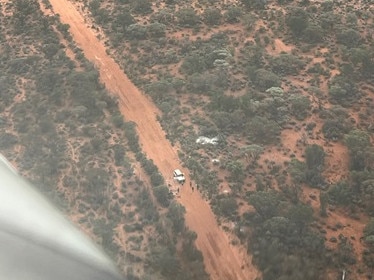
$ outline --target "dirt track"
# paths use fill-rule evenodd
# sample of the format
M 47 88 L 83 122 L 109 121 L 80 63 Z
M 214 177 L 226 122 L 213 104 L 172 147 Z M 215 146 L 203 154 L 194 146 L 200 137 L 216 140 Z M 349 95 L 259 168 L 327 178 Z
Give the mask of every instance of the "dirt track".
M 86 25 L 83 17 L 68 0 L 50 0 L 54 13 L 59 14 L 62 22 L 70 25 L 70 31 L 77 44 L 83 51 L 86 57 L 96 65 L 100 72 L 101 80 L 110 92 L 119 98 L 119 106 L 126 120 L 130 120 L 136 123 L 143 151 L 154 161 L 165 178 L 169 178 L 173 169 L 181 166 L 175 150 L 166 138 L 165 134 L 156 118 L 159 111 L 151 101 L 135 87 L 112 58 L 107 55 L 105 47 L 95 36 L 92 30 Z M 251 265 L 251 259 L 246 253 L 244 248 L 231 245 L 228 235 L 220 229 L 208 204 L 197 192 L 193 192 L 189 187 L 189 179 L 187 182 L 186 187 L 182 188 L 180 202 L 186 207 L 186 221 L 189 228 L 197 233 L 198 237 L 196 243 L 203 255 L 206 269 L 211 279 L 226 280 L 254 279 L 259 275 L 257 270 Z

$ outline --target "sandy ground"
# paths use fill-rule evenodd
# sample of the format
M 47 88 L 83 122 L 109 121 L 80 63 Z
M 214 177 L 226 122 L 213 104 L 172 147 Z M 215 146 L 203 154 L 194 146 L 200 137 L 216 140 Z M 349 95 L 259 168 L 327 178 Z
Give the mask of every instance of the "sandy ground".
M 266 49 L 267 53 L 273 56 L 278 55 L 282 52 L 291 53 L 291 52 L 293 48 L 294 47 L 286 45 L 282 40 L 277 38 L 277 39 L 274 40 L 274 45 L 272 46 L 270 45 L 266 47 Z
M 165 178 L 169 178 L 173 169 L 181 166 L 176 151 L 165 137 L 165 133 L 155 118 L 160 113 L 153 103 L 135 87 L 112 58 L 107 55 L 105 47 L 95 36 L 92 30 L 86 25 L 83 17 L 68 0 L 49 0 L 55 13 L 60 14 L 61 21 L 70 25 L 70 31 L 77 44 L 83 51 L 86 57 L 95 64 L 100 73 L 101 80 L 112 94 L 118 97 L 120 109 L 126 119 L 136 122 L 139 136 L 143 151 L 154 161 Z M 259 274 L 256 268 L 251 265 L 251 257 L 246 254 L 245 248 L 231 245 L 229 237 L 218 225 L 209 205 L 197 192 L 193 192 L 189 187 L 189 179 L 187 175 L 188 180 L 182 189 L 179 201 L 186 207 L 186 221 L 189 228 L 197 233 L 196 245 L 203 255 L 206 269 L 212 279 L 238 280 L 243 279 L 255 279 Z M 187 170 L 183 171 L 188 174 Z
M 326 233 L 325 237 L 327 241 L 325 245 L 329 248 L 336 248 L 338 243 L 333 243 L 329 240 L 333 237 L 339 239 L 339 234 L 347 238 L 353 246 L 355 255 L 359 264 L 362 263 L 362 255 L 365 247 L 361 240 L 363 233 L 364 228 L 368 221 L 368 217 L 359 213 L 357 214 L 357 218 L 352 218 L 348 213 L 341 209 L 337 208 L 337 209 L 329 207 L 327 211 L 327 217 L 323 218 L 320 218 L 325 226 Z M 319 213 L 320 207 L 319 196 L 320 192 L 319 190 L 304 186 L 303 191 L 302 199 L 307 203 L 311 205 L 315 211 L 315 213 Z M 336 229 L 336 225 L 340 225 L 340 229 Z M 311 199 L 312 196 L 317 199 Z

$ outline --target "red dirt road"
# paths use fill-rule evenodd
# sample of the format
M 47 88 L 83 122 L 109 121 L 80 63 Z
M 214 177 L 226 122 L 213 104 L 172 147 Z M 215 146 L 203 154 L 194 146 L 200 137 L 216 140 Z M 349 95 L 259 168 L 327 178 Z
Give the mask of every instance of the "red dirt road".
M 96 65 L 100 73 L 101 80 L 105 85 L 109 92 L 118 97 L 120 109 L 126 120 L 134 121 L 137 125 L 137 130 L 143 150 L 155 163 L 165 178 L 169 178 L 174 168 L 181 166 L 176 151 L 167 139 L 156 117 L 159 112 L 155 105 L 143 94 L 138 90 L 123 72 L 115 61 L 107 54 L 104 46 L 95 36 L 92 30 L 86 26 L 84 18 L 68 0 L 49 0 L 55 13 L 59 14 L 62 22 L 70 25 L 70 31 L 76 43 L 83 51 L 86 57 Z M 196 245 L 203 255 L 206 270 L 210 275 L 211 280 L 252 280 L 260 275 L 256 268 L 251 265 L 251 257 L 246 254 L 245 248 L 231 245 L 229 237 L 218 225 L 209 205 L 196 191 L 192 192 L 187 181 L 186 187 L 182 188 L 180 202 L 186 209 L 186 222 L 188 227 L 197 233 Z

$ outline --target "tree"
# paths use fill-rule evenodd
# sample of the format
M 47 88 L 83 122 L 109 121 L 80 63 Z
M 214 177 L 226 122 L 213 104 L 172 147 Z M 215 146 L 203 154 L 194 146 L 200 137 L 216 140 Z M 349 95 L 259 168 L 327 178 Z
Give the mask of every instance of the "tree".
M 99 205 L 103 205 L 103 202 L 106 196 L 105 197 L 105 192 L 109 186 L 109 175 L 106 170 L 99 168 L 89 168 L 84 172 L 85 180 L 84 184 L 88 200 L 92 203 Z
M 306 169 L 307 168 L 305 163 L 293 158 L 290 163 L 288 169 L 294 182 L 297 183 L 302 183 L 306 181 L 306 175 L 305 177 Z
M 110 16 L 109 11 L 103 8 L 100 8 L 94 13 L 93 14 L 97 23 L 102 25 L 107 23 L 111 20 Z
M 187 89 L 194 93 L 201 94 L 210 95 L 214 84 L 214 77 L 210 74 L 200 74 L 194 73 L 188 78 L 188 82 L 186 86 Z
M 363 254 L 363 259 L 365 264 L 369 267 L 374 267 L 374 218 L 371 218 L 367 224 L 366 225 L 363 231 L 364 239 L 365 243 L 370 246 L 367 246 L 368 250 Z
M 265 185 L 263 181 L 264 181 L 264 180 L 263 176 L 258 174 L 255 179 L 256 179 L 255 183 L 256 185 L 256 190 L 257 192 L 262 191 L 264 191 L 266 186 Z
M 327 217 L 327 213 L 328 199 L 328 194 L 325 192 L 320 192 L 319 201 L 320 199 L 320 215 L 323 217 Z
M 258 20 L 258 16 L 253 12 L 249 12 L 251 13 L 245 13 L 242 17 L 242 21 L 244 29 L 249 32 L 253 31 L 256 26 L 257 20 Z
M 155 22 L 148 25 L 148 34 L 153 38 L 158 38 L 165 37 L 166 25 L 163 25 L 165 24 Z
M 345 206 L 350 206 L 353 201 L 353 194 L 351 186 L 346 182 L 345 181 L 341 181 L 331 187 L 328 192 L 329 201 L 334 204 Z
M 134 39 L 139 40 L 143 40 L 147 38 L 147 27 L 140 24 L 132 24 L 128 26 L 126 30 L 126 35 L 127 35 L 129 39 L 134 40 Z
M 348 132 L 346 125 L 345 126 L 344 122 L 334 119 L 326 119 L 322 127 L 322 131 L 325 138 L 334 140 L 335 141 L 342 138 L 344 134 L 344 133 Z
M 274 73 L 281 75 L 293 75 L 298 74 L 301 69 L 305 66 L 305 62 L 295 56 L 294 55 L 285 53 L 271 58 L 270 64 Z
M 29 28 L 34 26 L 34 24 L 27 24 L 35 13 L 40 10 L 39 2 L 37 1 L 23 0 L 15 0 L 14 2 L 13 0 L 14 6 L 14 11 L 13 16 L 15 25 L 16 33 L 20 33 L 25 32 L 30 29 Z
M 299 203 L 300 204 L 293 205 L 289 210 L 287 216 L 290 220 L 296 224 L 299 230 L 299 233 L 302 233 L 303 229 L 309 224 L 312 222 L 313 218 L 313 209 L 308 205 L 303 204 Z
M 306 165 L 308 169 L 316 169 L 320 171 L 322 171 L 324 166 L 325 153 L 322 147 L 316 144 L 312 144 L 307 146 L 305 152 L 306 161 Z
M 58 94 L 61 87 L 63 83 L 63 76 L 55 69 L 48 69 L 48 71 L 43 72 L 39 75 L 37 76 L 36 81 L 36 88 L 38 92 L 47 95 L 52 96 Z
M 356 264 L 356 262 L 357 262 L 355 257 L 354 250 L 353 246 L 350 240 L 346 238 L 341 238 L 343 239 L 339 240 L 338 249 L 338 260 L 340 263 L 340 265 L 346 264 L 351 265 Z
M 366 60 L 370 60 L 370 55 L 368 50 L 363 48 L 353 48 L 349 50 L 349 58 L 353 65 L 356 66 L 364 64 Z
M 374 218 L 371 218 L 367 224 L 366 225 L 363 232 L 364 234 L 365 239 L 366 237 L 373 236 L 374 234 Z
M 157 187 L 155 186 L 159 186 L 163 184 L 164 184 L 164 179 L 162 175 L 158 172 L 155 172 L 151 174 L 150 179 L 152 186 Z
M 292 2 L 292 0 L 277 0 L 278 3 L 282 5 L 289 2 Z
M 346 22 L 347 26 L 353 28 L 357 27 L 358 18 L 357 17 L 355 13 L 351 12 L 346 15 Z
M 169 248 L 165 246 L 166 247 L 158 247 L 152 250 L 152 252 L 150 258 L 150 263 L 152 263 L 154 268 L 155 268 L 160 271 L 163 276 L 167 279 L 171 279 L 176 276 L 180 274 L 180 264 L 174 252 Z
M 244 173 L 243 164 L 239 161 L 229 161 L 227 164 L 227 169 L 231 172 L 231 176 L 230 177 L 233 181 L 238 182 L 240 182 L 245 178 Z
M 178 23 L 182 26 L 189 27 L 194 27 L 199 24 L 200 20 L 200 17 L 198 16 L 193 8 L 189 7 L 190 8 L 183 8 L 178 11 L 177 14 Z
M 105 218 L 100 218 L 102 219 L 97 219 L 93 220 L 93 230 L 94 234 L 100 238 L 101 238 L 101 244 L 105 250 L 109 250 L 113 249 L 113 237 L 114 233 L 113 226 L 105 221 Z
M 351 159 L 350 165 L 352 170 L 362 170 L 366 168 L 366 162 L 365 158 L 367 152 L 371 146 L 369 134 L 365 131 L 359 130 L 353 130 L 345 136 L 344 141 L 348 148 L 350 153 L 350 161 Z
M 194 73 L 201 73 L 205 71 L 207 67 L 204 57 L 202 55 L 195 53 L 193 53 L 185 58 L 182 63 L 180 67 L 180 71 L 185 74 L 190 75 Z
M 183 237 L 183 241 L 181 253 L 183 260 L 183 265 L 186 266 L 185 270 L 182 272 L 185 274 L 186 270 L 190 271 L 190 275 L 181 275 L 182 277 L 178 277 L 178 279 L 199 279 L 206 280 L 210 278 L 205 271 L 204 268 L 203 256 L 201 252 L 196 248 L 195 243 L 197 236 L 196 232 L 187 231 Z M 188 261 L 184 261 L 186 258 Z M 175 279 L 175 275 L 174 277 L 171 278 Z
M 353 29 L 345 29 L 338 33 L 337 36 L 337 42 L 351 48 L 359 46 L 361 39 L 360 33 Z
M 137 206 L 137 211 L 141 216 L 144 220 L 145 224 L 152 223 L 154 223 L 158 221 L 160 217 L 159 213 L 156 208 L 148 190 L 146 187 L 141 187 L 138 193 L 135 201 Z
M 359 130 L 352 130 L 345 136 L 344 141 L 351 153 L 358 153 L 358 152 L 366 150 L 371 144 L 370 142 L 370 138 L 369 134 L 365 131 Z
M 293 33 L 297 37 L 302 35 L 304 30 L 308 27 L 308 13 L 303 9 L 299 7 L 297 7 L 289 10 L 286 16 L 286 23 Z
M 264 49 L 260 46 L 255 44 L 251 44 L 251 45 L 245 47 L 243 51 L 244 51 L 244 57 L 246 64 L 250 66 L 247 70 L 248 74 L 251 78 L 254 78 L 255 71 L 264 66 Z
M 125 32 L 127 28 L 131 25 L 135 23 L 135 19 L 134 18 L 131 14 L 129 10 L 125 9 L 126 10 L 121 10 L 118 15 L 114 18 L 113 25 L 113 26 L 118 27 L 124 32 Z
M 245 117 L 243 110 L 239 109 L 238 109 L 231 113 L 226 112 L 216 111 L 212 113 L 212 120 L 214 121 L 218 128 L 219 128 L 226 132 L 233 133 L 240 132 L 243 130 L 244 126 L 243 120 Z
M 303 95 L 291 95 L 289 99 L 291 105 L 292 113 L 296 118 L 298 120 L 304 120 L 307 116 L 309 112 L 311 104 L 309 98 Z
M 318 43 L 322 42 L 324 35 L 324 31 L 320 25 L 316 24 L 311 24 L 306 27 L 304 31 L 304 33 L 303 31 L 305 41 L 309 43 Z
M 149 1 L 151 0 L 136 0 L 132 2 L 132 8 L 134 12 L 138 13 L 143 15 L 148 14 L 152 12 L 152 3 Z
M 372 48 L 369 55 L 369 59 L 367 59 L 363 62 L 362 69 L 362 74 L 363 76 L 368 78 L 373 76 L 374 74 L 374 48 Z
M 322 187 L 324 183 L 324 180 L 321 174 L 323 170 L 324 164 L 325 153 L 322 147 L 318 145 L 314 144 L 313 145 L 307 146 L 305 153 L 306 161 L 306 165 L 305 176 L 306 182 L 307 182 L 313 186 Z
M 258 69 L 254 74 L 254 79 L 252 80 L 255 85 L 261 90 L 265 90 L 272 87 L 280 87 L 281 85 L 281 81 L 279 77 L 275 74 L 274 73 L 264 69 Z
M 221 12 L 219 9 L 215 8 L 207 8 L 206 10 L 205 8 L 203 15 L 203 19 L 206 24 L 211 26 L 215 25 L 219 25 L 221 21 L 222 17 Z
M 169 188 L 165 186 L 157 186 L 159 187 L 154 187 L 153 190 L 155 196 L 160 204 L 164 207 L 168 207 L 170 203 L 169 196 Z
M 374 147 L 372 146 L 366 150 L 365 157 L 365 169 L 373 171 L 374 169 Z
M 275 142 L 280 133 L 280 127 L 275 121 L 262 117 L 256 116 L 250 120 L 246 126 L 246 131 L 248 136 L 250 140 L 254 141 L 255 143 L 264 144 L 269 144 Z
M 120 166 L 124 164 L 125 153 L 125 149 L 123 145 L 117 144 L 116 143 L 113 147 L 115 163 L 116 166 Z
M 242 14 L 241 9 L 239 7 L 233 6 L 229 6 L 229 7 L 224 15 L 225 21 L 229 23 L 236 23 L 240 22 L 240 17 Z
M 236 199 L 233 197 L 221 197 L 223 198 L 218 198 L 217 205 L 218 210 L 220 214 L 226 217 L 233 217 L 233 215 L 235 215 L 238 206 L 237 205 Z
M 256 144 L 252 144 L 247 146 L 246 146 L 242 149 L 243 153 L 247 160 L 247 162 L 249 158 L 254 162 L 256 162 L 263 151 L 265 149 L 261 146 Z
M 91 2 L 90 0 L 89 7 L 92 13 L 96 13 L 97 11 L 100 7 L 100 0 L 92 0 Z
M 44 45 L 42 49 L 47 59 L 51 60 L 58 52 L 61 48 L 60 44 L 56 43 L 49 43 L 49 44 Z
M 240 99 L 232 96 L 227 95 L 222 92 L 219 92 L 214 95 L 211 102 L 210 106 L 211 106 L 213 111 L 222 111 L 231 113 L 239 109 L 241 104 L 242 103 Z
M 289 110 L 287 107 L 286 101 L 282 95 L 279 96 L 275 95 L 270 96 L 272 97 L 268 97 L 262 100 L 259 106 L 258 110 L 261 115 L 266 116 L 269 120 L 273 120 L 274 121 L 279 125 L 281 125 L 287 122 L 289 118 Z M 273 90 L 276 87 L 272 87 Z
M 282 88 L 278 87 L 271 87 L 266 90 L 266 93 L 270 93 L 268 94 L 272 97 L 282 97 L 284 94 L 284 90 Z
M 171 24 L 173 24 L 175 20 L 175 18 L 172 11 L 168 9 L 161 9 L 157 12 L 152 14 L 151 17 L 151 21 L 154 22 L 158 22 L 166 25 Z
M 17 136 L 10 133 L 5 133 L 7 132 L 0 134 L 0 149 L 3 150 L 10 148 L 16 144 L 17 144 L 18 140 Z
M 340 22 L 341 24 L 341 19 L 340 15 L 336 14 L 335 14 L 332 12 L 325 12 L 321 14 L 319 18 L 320 24 L 323 30 L 328 31 L 332 31 L 334 28 L 334 26 L 339 24 Z
M 263 225 L 262 231 L 269 235 L 273 238 L 279 238 L 287 243 L 287 238 L 288 240 L 291 234 L 292 236 L 294 229 L 295 231 L 295 225 L 291 222 L 289 218 L 280 216 L 275 216 L 265 221 Z
M 158 104 L 159 104 L 164 101 L 168 101 L 170 99 L 170 95 L 168 94 L 173 90 L 173 86 L 168 80 L 160 79 L 157 81 L 155 81 L 145 85 L 145 89 L 147 93 L 151 95 L 153 100 Z
M 169 206 L 168 209 L 167 217 L 171 220 L 173 225 L 173 229 L 175 233 L 180 233 L 184 231 L 185 227 L 185 220 L 184 216 L 185 212 L 185 208 L 182 205 L 175 201 L 172 201 Z
M 265 8 L 266 4 L 267 4 L 267 0 L 242 0 L 240 1 L 247 9 L 258 8 L 256 9 L 261 9 Z
M 268 192 L 260 191 L 261 192 L 256 192 L 250 195 L 249 199 L 249 203 L 253 205 L 259 215 L 265 220 L 278 215 L 279 211 L 278 206 L 280 202 L 280 198 L 277 192 L 276 191 L 272 191 Z
M 327 139 L 331 139 L 335 141 L 342 138 L 344 135 L 350 131 L 352 125 L 349 119 L 349 115 L 346 109 L 338 105 L 332 107 L 329 109 L 321 111 L 320 116 L 321 118 L 325 119 L 324 123 L 322 127 L 322 131 L 324 135 Z
M 325 0 L 327 1 L 323 1 L 321 4 L 321 7 L 323 11 L 329 11 L 333 10 L 334 4 L 335 3 L 331 0 Z

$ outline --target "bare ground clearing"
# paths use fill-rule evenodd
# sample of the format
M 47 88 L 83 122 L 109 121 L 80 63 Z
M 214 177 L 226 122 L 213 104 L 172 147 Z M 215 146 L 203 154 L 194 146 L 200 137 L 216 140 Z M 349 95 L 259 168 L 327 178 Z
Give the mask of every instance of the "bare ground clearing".
M 49 0 L 55 13 L 59 14 L 62 22 L 70 25 L 70 31 L 77 44 L 83 51 L 86 57 L 96 65 L 100 73 L 101 80 L 112 94 L 118 97 L 120 110 L 128 121 L 134 121 L 137 125 L 137 129 L 143 150 L 155 163 L 165 178 L 169 178 L 173 169 L 181 165 L 178 158 L 176 150 L 165 137 L 165 133 L 156 119 L 159 112 L 155 105 L 133 85 L 114 60 L 107 54 L 104 46 L 96 37 L 94 33 L 85 23 L 84 17 L 80 14 L 72 3 L 67 0 Z M 254 279 L 260 274 L 251 264 L 251 258 L 243 247 L 231 245 L 229 237 L 218 225 L 209 205 L 197 192 L 193 192 L 187 187 L 181 190 L 181 196 L 179 200 L 186 209 L 186 221 L 189 228 L 197 233 L 196 245 L 202 252 L 206 269 L 212 279 Z

